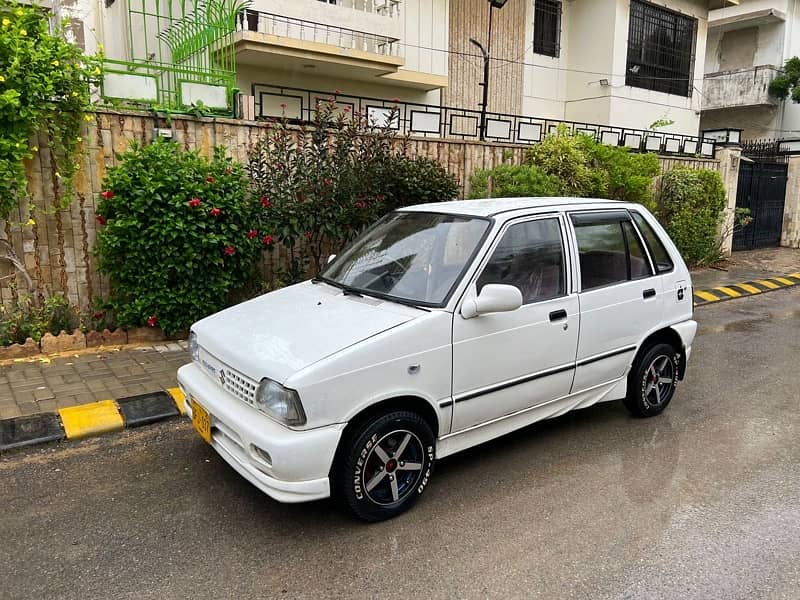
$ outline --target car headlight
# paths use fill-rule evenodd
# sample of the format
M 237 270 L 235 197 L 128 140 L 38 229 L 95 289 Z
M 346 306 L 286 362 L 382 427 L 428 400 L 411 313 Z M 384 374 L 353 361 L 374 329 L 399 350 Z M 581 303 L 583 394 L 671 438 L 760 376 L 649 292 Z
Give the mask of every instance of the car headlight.
M 197 334 L 193 330 L 190 334 L 188 342 L 188 349 L 190 354 L 191 360 L 195 362 L 199 362 L 200 356 L 200 347 L 197 338 Z
M 307 420 L 299 396 L 296 391 L 286 388 L 274 381 L 265 378 L 261 381 L 256 394 L 256 406 L 264 413 L 287 425 L 294 426 L 304 425 Z

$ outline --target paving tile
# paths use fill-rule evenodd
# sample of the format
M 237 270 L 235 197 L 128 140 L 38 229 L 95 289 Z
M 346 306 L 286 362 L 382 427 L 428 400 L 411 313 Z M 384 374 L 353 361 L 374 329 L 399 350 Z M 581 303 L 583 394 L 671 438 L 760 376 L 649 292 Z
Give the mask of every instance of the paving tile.
M 21 411 L 18 406 L 15 404 L 9 407 L 4 407 L 0 406 L 0 419 L 7 419 L 21 416 L 22 415 Z
M 40 402 L 44 401 L 56 398 L 54 394 L 47 386 L 42 388 L 38 388 L 32 392 L 36 401 L 42 403 Z

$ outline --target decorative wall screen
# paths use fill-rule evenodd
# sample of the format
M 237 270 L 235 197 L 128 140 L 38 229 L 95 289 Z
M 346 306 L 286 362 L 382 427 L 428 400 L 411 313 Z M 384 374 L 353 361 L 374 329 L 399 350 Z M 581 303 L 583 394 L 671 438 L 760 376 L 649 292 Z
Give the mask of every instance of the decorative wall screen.
M 233 107 L 232 92 L 235 85 L 235 67 L 234 38 L 236 17 L 250 2 L 245 0 L 127 0 L 127 12 L 128 60 L 105 59 L 105 71 L 121 78 L 148 77 L 156 81 L 158 100 L 155 107 L 179 111 L 202 105 L 212 111 L 230 113 Z M 142 98 L 118 98 L 113 91 L 104 89 L 104 97 L 141 102 Z

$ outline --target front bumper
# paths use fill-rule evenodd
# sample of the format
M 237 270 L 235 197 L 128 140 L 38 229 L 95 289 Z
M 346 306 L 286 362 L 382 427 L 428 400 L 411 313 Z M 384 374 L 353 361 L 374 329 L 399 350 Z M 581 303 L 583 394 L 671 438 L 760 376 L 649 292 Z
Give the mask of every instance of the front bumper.
M 330 497 L 329 471 L 345 424 L 340 424 L 300 431 L 289 429 L 265 416 L 255 408 L 230 394 L 219 386 L 197 366 L 192 363 L 178 369 L 178 382 L 184 393 L 187 414 L 191 417 L 193 399 L 207 410 L 211 418 L 212 434 L 212 447 L 242 476 L 275 500 L 288 503 L 308 501 Z

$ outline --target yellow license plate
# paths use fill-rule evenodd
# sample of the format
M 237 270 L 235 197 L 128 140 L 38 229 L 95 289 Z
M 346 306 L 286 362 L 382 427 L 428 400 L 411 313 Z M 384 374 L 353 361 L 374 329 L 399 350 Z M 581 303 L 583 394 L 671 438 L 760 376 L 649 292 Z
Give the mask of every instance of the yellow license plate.
M 200 435 L 207 443 L 211 444 L 212 439 L 211 432 L 211 419 L 208 411 L 201 406 L 196 400 L 192 399 L 192 423 L 194 427 Z

